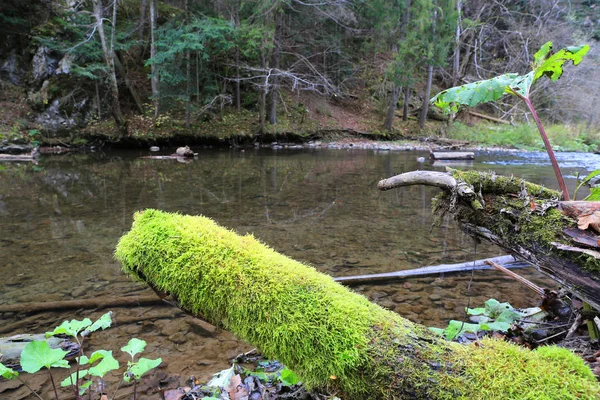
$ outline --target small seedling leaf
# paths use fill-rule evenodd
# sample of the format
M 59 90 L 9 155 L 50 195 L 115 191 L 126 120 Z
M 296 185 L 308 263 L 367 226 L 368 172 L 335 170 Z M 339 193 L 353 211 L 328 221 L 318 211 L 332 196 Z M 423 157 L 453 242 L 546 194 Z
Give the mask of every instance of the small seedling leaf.
M 124 380 L 128 383 L 132 377 L 135 380 L 139 380 L 145 373 L 157 367 L 163 360 L 160 358 L 153 360 L 141 357 L 136 363 L 131 363 L 128 369 L 124 374 Z
M 79 333 L 92 324 L 92 322 L 89 318 L 85 318 L 85 319 L 81 321 L 77 320 L 65 321 L 51 332 L 46 332 L 46 337 L 54 336 L 60 334 L 64 334 L 68 336 L 74 337 L 78 335 Z
M 75 385 L 77 381 L 76 378 L 77 376 L 80 380 L 88 375 L 88 369 L 78 371 L 74 372 L 69 376 L 62 381 L 61 382 L 61 387 L 66 387 L 70 386 Z
M 87 331 L 92 332 L 99 330 L 97 329 L 101 329 L 103 330 L 111 326 L 112 322 L 112 311 L 110 311 L 103 315 L 90 326 L 87 330 Z
M 127 345 L 121 348 L 122 351 L 128 353 L 132 358 L 132 360 L 135 356 L 143 351 L 146 345 L 146 341 L 135 338 L 131 338 Z
M 13 379 L 17 378 L 19 374 L 15 371 L 12 369 L 7 367 L 1 363 L 0 364 L 0 376 L 1 376 L 6 379 Z
M 475 316 L 482 315 L 485 313 L 486 309 L 484 308 L 478 308 L 470 309 L 472 308 L 467 308 L 467 314 Z
M 80 396 L 84 394 L 91 385 L 92 383 L 92 381 L 88 381 L 80 385 L 79 390 L 79 394 Z
M 98 350 L 91 355 L 90 360 L 90 364 L 94 362 L 99 359 L 102 360 L 95 366 L 90 368 L 89 371 L 90 375 L 94 376 L 103 377 L 107 373 L 111 371 L 115 370 L 119 368 L 119 363 L 113 356 L 111 351 L 102 350 Z
M 26 345 L 21 354 L 20 364 L 23 370 L 29 373 L 34 373 L 45 367 L 46 368 L 57 367 L 68 368 L 68 362 L 63 359 L 68 352 L 60 349 L 51 349 L 47 342 L 43 341 L 32 341 Z
M 280 374 L 280 379 L 283 385 L 286 386 L 291 386 L 297 384 L 300 380 L 299 378 L 293 371 L 286 367 L 284 367 Z
M 213 377 L 207 384 L 207 386 L 210 386 L 223 388 L 228 386 L 230 380 L 234 375 L 235 373 L 233 365 L 231 368 L 223 370 L 213 375 Z

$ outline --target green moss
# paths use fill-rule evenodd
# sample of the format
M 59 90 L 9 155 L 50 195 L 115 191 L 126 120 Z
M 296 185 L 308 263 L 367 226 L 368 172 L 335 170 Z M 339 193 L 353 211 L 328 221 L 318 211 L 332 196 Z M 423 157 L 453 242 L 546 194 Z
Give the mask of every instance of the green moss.
M 267 357 L 278 359 L 296 372 L 308 388 L 323 387 L 347 399 L 503 399 L 540 398 L 544 399 L 593 398 L 600 393 L 600 388 L 581 361 L 563 350 L 530 352 L 510 344 L 486 341 L 483 347 L 466 347 L 445 341 L 422 326 L 414 324 L 334 282 L 332 278 L 272 250 L 251 236 L 240 236 L 217 225 L 208 218 L 171 214 L 155 210 L 146 210 L 135 215 L 133 227 L 118 243 L 116 255 L 127 272 L 157 289 L 175 296 L 181 307 L 229 330 L 241 339 L 256 345 Z M 534 397 L 550 388 L 554 389 L 558 379 L 564 379 L 565 386 L 543 397 Z M 559 368 L 568 371 L 568 376 L 558 374 Z
M 454 388 L 458 384 L 463 385 L 463 393 L 457 398 L 474 399 L 564 400 L 571 399 L 598 399 L 600 395 L 600 387 L 594 376 L 582 359 L 567 350 L 553 346 L 542 347 L 532 351 L 501 341 L 485 338 L 475 350 L 471 345 L 455 352 L 456 363 L 460 364 L 464 375 L 457 379 L 451 379 L 444 383 Z
M 560 193 L 556 191 L 546 188 L 540 185 L 534 184 L 513 176 L 509 177 L 497 175 L 492 172 L 466 171 L 453 170 L 452 174 L 455 179 L 463 181 L 473 186 L 476 191 L 480 191 L 487 194 L 519 194 L 524 186 L 530 195 L 542 199 L 560 199 Z

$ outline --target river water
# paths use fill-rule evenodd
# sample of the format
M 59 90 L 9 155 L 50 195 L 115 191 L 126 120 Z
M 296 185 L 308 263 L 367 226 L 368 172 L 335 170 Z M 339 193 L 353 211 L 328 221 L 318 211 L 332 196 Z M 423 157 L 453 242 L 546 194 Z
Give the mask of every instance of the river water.
M 43 157 L 38 163 L 0 163 L 0 304 L 54 301 L 152 293 L 122 274 L 112 254 L 119 237 L 130 228 L 133 212 L 147 208 L 206 215 L 241 234 L 250 233 L 277 250 L 333 276 L 352 275 L 394 271 L 444 263 L 462 262 L 502 254 L 501 250 L 485 243 L 476 246 L 450 219 L 444 219 L 438 227 L 432 227 L 431 198 L 439 192 L 434 188 L 413 187 L 378 193 L 377 180 L 403 172 L 420 169 L 441 170 L 445 167 L 416 159 L 429 156 L 423 152 L 399 152 L 365 150 L 203 149 L 192 163 L 180 163 L 174 160 L 144 159 L 145 151 L 58 155 Z M 181 382 L 192 375 L 205 381 L 211 373 L 227 367 L 230 358 L 251 348 L 224 331 L 208 332 L 197 325 L 194 319 L 168 307 L 115 308 L 115 326 L 92 337 L 88 350 L 109 349 L 125 361 L 118 349 L 134 336 L 148 341 L 146 357 L 163 357 L 162 376 L 181 376 Z M 537 303 L 536 295 L 499 273 L 475 272 L 469 294 L 467 288 L 472 274 L 421 278 L 382 285 L 362 285 L 353 289 L 416 322 L 440 327 L 450 319 L 462 318 L 470 294 L 470 306 L 478 306 L 490 297 L 510 302 L 517 307 L 533 306 Z M 555 178 L 545 153 L 478 153 L 474 163 L 457 167 L 494 171 L 501 174 L 514 174 L 554 188 Z M 0 314 L 0 336 L 48 331 L 65 319 L 100 316 L 104 310 L 80 310 L 65 312 L 48 312 L 32 315 Z M 560 153 L 558 157 L 572 192 L 576 175 L 600 167 L 600 155 Z M 530 267 L 520 273 L 542 286 L 554 285 Z M 16 392 L 4 391 L 0 382 L 0 398 L 20 398 Z M 159 385 L 157 377 L 148 387 Z M 50 387 L 44 381 L 42 391 Z

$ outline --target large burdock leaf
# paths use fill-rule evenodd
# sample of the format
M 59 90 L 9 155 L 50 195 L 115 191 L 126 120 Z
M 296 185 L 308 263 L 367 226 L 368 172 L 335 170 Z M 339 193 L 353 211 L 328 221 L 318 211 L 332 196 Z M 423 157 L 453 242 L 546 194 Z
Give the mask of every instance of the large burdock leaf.
M 547 42 L 534 56 L 534 60 L 531 71 L 523 76 L 516 73 L 508 73 L 486 80 L 474 82 L 442 91 L 432 98 L 431 102 L 447 113 L 458 111 L 460 105 L 471 107 L 484 103 L 499 100 L 504 94 L 510 94 L 529 99 L 530 89 L 533 83 L 542 76 L 546 76 L 555 82 L 563 73 L 563 67 L 568 60 L 577 66 L 590 49 L 588 45 L 569 47 L 562 49 L 555 53 L 552 52 L 552 42 Z
M 69 367 L 68 362 L 64 358 L 68 352 L 60 349 L 51 349 L 48 343 L 44 341 L 32 341 L 24 348 L 21 354 L 20 364 L 23 370 L 29 373 L 35 373 L 44 367 L 48 369 L 54 367 L 67 368 Z
M 146 345 L 146 341 L 135 338 L 131 338 L 127 345 L 121 348 L 122 351 L 128 353 L 132 358 L 133 359 L 137 354 L 142 352 Z
M 591 227 L 591 228 L 597 232 L 600 232 L 600 211 L 594 211 L 594 212 L 587 214 L 580 215 L 578 218 L 578 229 L 585 230 Z
M 138 362 L 132 364 L 124 374 L 124 378 L 125 382 L 129 382 L 131 378 L 138 380 L 147 372 L 158 366 L 163 360 L 160 358 L 153 360 L 141 357 Z

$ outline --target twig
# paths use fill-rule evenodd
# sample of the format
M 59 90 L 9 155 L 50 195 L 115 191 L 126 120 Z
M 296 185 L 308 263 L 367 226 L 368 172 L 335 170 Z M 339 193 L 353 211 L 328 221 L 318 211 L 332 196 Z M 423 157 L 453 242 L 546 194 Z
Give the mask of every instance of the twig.
M 569 330 L 565 339 L 569 339 L 574 336 L 574 335 L 576 331 L 583 321 L 583 318 L 581 314 L 577 314 L 577 316 L 573 324 Z
M 543 298 L 546 294 L 544 289 L 538 286 L 526 279 L 498 264 L 491 260 L 485 260 L 485 264 L 489 265 L 495 268 L 509 276 L 520 282 L 537 293 Z

